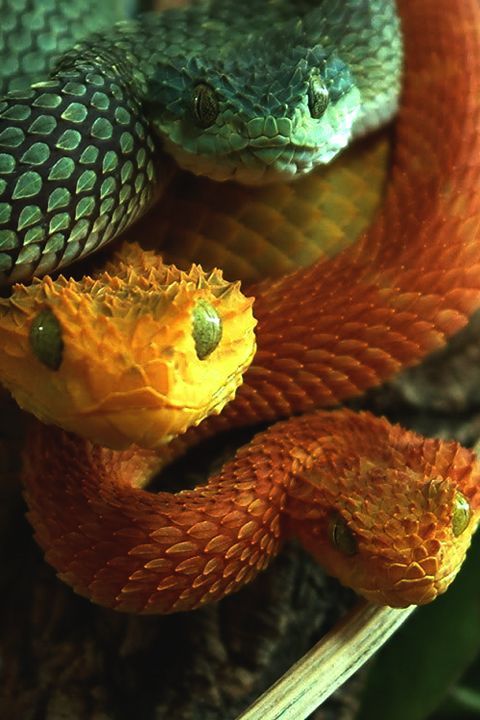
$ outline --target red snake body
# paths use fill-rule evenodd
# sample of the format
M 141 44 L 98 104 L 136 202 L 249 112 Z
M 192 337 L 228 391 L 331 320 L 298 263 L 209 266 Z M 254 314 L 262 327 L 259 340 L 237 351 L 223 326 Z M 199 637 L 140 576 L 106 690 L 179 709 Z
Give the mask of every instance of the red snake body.
M 24 476 L 31 520 L 48 560 L 77 591 L 104 605 L 134 612 L 165 612 L 192 608 L 236 590 L 263 568 L 283 540 L 295 534 L 331 572 L 373 600 L 398 605 L 429 601 L 446 587 L 458 569 L 478 518 L 478 468 L 473 454 L 452 443 L 424 440 L 372 417 L 339 411 L 313 414 L 279 424 L 257 438 L 204 487 L 174 495 L 152 495 L 138 488 L 158 461 L 154 453 L 133 451 L 113 453 L 60 431 L 38 426 L 31 440 Z M 200 433 L 287 416 L 322 406 L 331 406 L 381 382 L 438 347 L 463 326 L 480 303 L 480 6 L 476 0 L 399 0 L 406 52 L 405 87 L 397 126 L 391 178 L 380 214 L 359 241 L 333 258 L 274 281 L 265 281 L 251 288 L 257 320 L 257 354 L 235 398 L 220 415 L 201 426 Z M 472 516 L 467 533 L 452 533 L 453 504 L 458 492 L 469 501 Z M 338 515 L 355 538 L 354 552 L 345 554 L 331 544 L 332 525 Z

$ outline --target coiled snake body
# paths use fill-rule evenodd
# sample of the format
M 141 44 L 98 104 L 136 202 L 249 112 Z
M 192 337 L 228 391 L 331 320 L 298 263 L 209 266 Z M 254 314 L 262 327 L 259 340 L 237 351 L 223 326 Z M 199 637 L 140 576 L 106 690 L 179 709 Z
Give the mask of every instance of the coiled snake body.
M 280 424 L 260 436 L 205 487 L 173 496 L 151 495 L 138 488 L 158 465 L 158 454 L 145 450 L 108 451 L 62 432 L 38 426 L 30 440 L 25 475 L 30 516 L 48 559 L 74 588 L 98 602 L 124 610 L 150 612 L 192 608 L 236 589 L 263 568 L 284 538 L 294 533 L 337 577 L 375 601 L 398 605 L 431 600 L 449 584 L 460 564 L 478 518 L 478 468 L 473 454 L 452 443 L 424 440 L 370 416 L 338 411 L 312 414 Z M 257 321 L 257 352 L 234 401 L 218 416 L 199 426 L 200 433 L 332 405 L 377 383 L 441 345 L 480 303 L 478 163 L 480 10 L 474 1 L 400 0 L 406 45 L 406 74 L 391 177 L 381 213 L 356 244 L 333 258 L 275 281 L 265 281 L 251 289 Z M 40 341 L 20 342 L 44 308 L 81 315 L 73 284 L 47 282 L 28 291 L 21 288 L 2 308 L 2 329 L 5 339 L 1 370 L 4 381 L 26 401 L 31 387 L 24 371 Z M 81 46 L 85 65 L 73 69 L 67 53 L 52 83 L 33 92 L 56 96 L 59 82 L 78 83 L 78 72 L 96 75 L 87 45 Z M 218 116 L 218 99 L 203 82 L 194 84 L 193 114 L 203 126 Z M 255 162 L 249 164 L 246 181 L 259 158 L 269 177 L 272 163 L 271 123 L 265 123 Z M 304 108 L 324 104 L 325 94 L 315 73 L 313 82 L 304 83 Z M 163 285 L 155 260 L 141 261 L 139 272 L 152 280 L 148 293 Z M 53 320 L 57 357 L 40 350 L 40 364 L 50 373 L 64 349 Z M 20 276 L 34 267 L 44 270 L 58 262 L 55 249 L 48 260 L 18 262 Z M 129 213 L 125 208 L 109 226 L 105 240 L 138 212 L 136 201 Z M 167 101 L 172 136 L 165 143 L 172 150 L 178 128 L 174 104 Z M 15 278 L 15 254 L 20 246 L 16 229 L 5 273 Z M 109 92 L 125 104 L 125 91 L 108 71 Z M 101 222 L 85 234 L 86 251 L 95 248 Z M 142 314 L 132 310 L 132 336 L 141 337 Z M 111 445 L 125 446 L 125 425 L 111 434 Z M 349 97 L 347 71 L 340 84 L 345 93 L 331 92 L 341 100 Z M 209 143 L 201 143 L 206 170 L 210 169 Z M 122 57 L 110 57 L 112 72 L 122 67 Z M 134 417 L 131 413 L 126 424 L 136 440 Z M 143 178 L 149 179 L 149 160 L 145 150 Z M 114 301 L 105 304 L 106 316 L 116 314 Z M 181 150 L 177 158 L 183 164 L 192 148 Z M 30 109 L 33 91 L 25 92 L 25 101 Z M 149 193 L 140 182 L 136 194 Z M 126 114 L 132 119 L 136 98 Z M 445 53 L 457 61 L 445 65 Z M 213 361 L 217 345 L 207 353 Z M 156 444 L 149 433 L 145 445 Z M 81 395 L 76 385 L 71 397 Z

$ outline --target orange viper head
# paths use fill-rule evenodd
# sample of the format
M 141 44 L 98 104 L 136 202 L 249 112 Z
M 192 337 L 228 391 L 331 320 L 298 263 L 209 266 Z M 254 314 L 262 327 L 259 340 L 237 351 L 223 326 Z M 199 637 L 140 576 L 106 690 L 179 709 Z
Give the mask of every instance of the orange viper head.
M 103 273 L 77 281 L 63 278 L 37 280 L 29 287 L 16 285 L 10 298 L 0 301 L 0 378 L 21 406 L 45 422 L 56 424 L 104 445 L 119 449 L 133 442 L 152 449 L 213 413 L 218 413 L 233 396 L 255 352 L 254 322 L 251 301 L 241 294 L 238 284 L 228 284 L 217 270 L 206 274 L 196 265 L 187 274 L 165 264 L 152 253 L 142 253 L 136 245 L 126 245 Z
M 422 439 L 413 433 L 394 427 L 388 437 L 376 436 L 373 426 L 371 438 L 364 441 L 370 448 L 355 446 L 355 437 L 351 437 L 350 455 L 344 446 L 345 458 L 323 456 L 302 478 L 309 490 L 302 491 L 312 498 L 314 506 L 302 524 L 298 523 L 300 539 L 327 571 L 371 601 L 396 607 L 427 603 L 446 590 L 460 568 L 479 518 L 479 496 L 480 466 L 471 452 L 451 442 Z M 380 430 L 383 419 L 374 419 Z

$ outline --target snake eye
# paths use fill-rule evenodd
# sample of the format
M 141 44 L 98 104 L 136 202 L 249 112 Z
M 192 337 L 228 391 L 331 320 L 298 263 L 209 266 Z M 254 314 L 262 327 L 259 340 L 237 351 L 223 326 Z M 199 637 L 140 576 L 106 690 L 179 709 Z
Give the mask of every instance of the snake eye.
M 455 495 L 452 516 L 452 526 L 453 534 L 457 537 L 461 535 L 468 526 L 471 516 L 471 509 L 467 499 L 459 491 Z
M 357 550 L 357 542 L 354 535 L 343 518 L 338 514 L 334 514 L 330 520 L 328 531 L 330 540 L 334 547 L 339 550 L 344 554 L 350 556 L 356 554 Z
M 316 119 L 320 118 L 327 108 L 329 101 L 329 92 L 319 75 L 314 75 L 310 80 L 308 91 L 308 103 L 311 116 Z
M 199 83 L 194 87 L 193 96 L 193 114 L 196 124 L 203 128 L 207 128 L 214 123 L 218 115 L 219 109 L 217 96 L 214 90 L 208 85 L 204 83 Z
M 62 362 L 63 348 L 62 330 L 59 321 L 50 309 L 44 309 L 38 313 L 33 320 L 30 328 L 29 339 L 31 349 L 39 361 L 52 370 L 58 370 Z
M 222 336 L 222 324 L 221 319 L 214 307 L 204 300 L 200 300 L 195 307 L 193 311 L 193 329 L 192 333 L 198 358 L 202 360 L 212 353 L 218 345 Z

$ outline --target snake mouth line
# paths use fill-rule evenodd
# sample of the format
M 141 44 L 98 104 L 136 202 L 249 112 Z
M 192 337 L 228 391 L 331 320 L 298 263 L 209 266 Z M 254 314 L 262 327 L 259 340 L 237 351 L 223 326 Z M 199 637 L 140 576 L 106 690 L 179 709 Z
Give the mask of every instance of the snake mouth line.
M 434 587 L 439 595 L 446 586 L 447 588 L 459 572 L 461 563 L 457 563 L 459 565 L 449 572 L 441 576 L 434 579 Z
M 125 412 L 125 407 L 110 408 L 104 407 L 113 400 L 121 401 L 125 399 L 132 400 L 136 396 L 153 398 L 156 402 L 155 406 L 144 408 L 148 410 L 168 410 L 193 412 L 204 411 L 208 414 L 224 403 L 231 393 L 228 388 L 232 386 L 238 387 L 238 380 L 244 373 L 250 364 L 253 354 L 251 354 L 240 368 L 226 377 L 221 387 L 210 396 L 210 402 L 197 404 L 177 403 L 169 401 L 168 396 L 159 392 L 150 386 L 146 386 L 129 392 L 119 392 L 111 393 L 98 403 L 77 411 L 78 416 L 86 417 L 97 414 L 106 415 L 121 414 Z M 143 405 L 140 399 L 139 407 Z
M 407 603 L 410 605 L 421 605 L 430 602 L 443 592 L 451 584 L 458 572 L 459 566 L 448 572 L 439 576 L 426 575 L 422 578 L 418 578 L 407 580 L 402 580 L 387 588 L 383 587 L 377 588 L 376 593 L 380 592 L 383 597 L 390 599 L 400 600 L 400 602 L 390 603 L 396 607 L 405 607 Z M 416 594 L 414 600 L 412 596 L 412 591 Z
M 235 150 L 225 153 L 224 157 L 228 157 L 237 159 L 248 154 L 252 154 L 256 156 L 261 155 L 263 152 L 268 153 L 277 152 L 281 157 L 284 153 L 286 157 L 294 159 L 298 156 L 303 157 L 312 155 L 317 151 L 314 147 L 294 144 L 290 142 L 284 143 L 277 143 L 273 142 L 256 144 L 249 141 L 241 151 Z
M 226 146 L 220 150 L 217 146 L 210 148 L 193 147 L 188 150 L 167 138 L 163 139 L 165 150 L 173 155 L 180 166 L 197 174 L 205 174 L 214 179 L 236 178 L 240 174 L 247 172 L 260 173 L 263 166 L 264 170 L 287 174 L 290 178 L 297 168 L 309 170 L 318 159 L 318 148 L 293 143 L 289 137 L 281 140 L 264 137 L 253 139 L 244 137 L 244 142 L 238 147 L 230 147 Z M 331 158 L 332 154 L 325 145 L 325 151 L 328 155 L 328 162 Z M 249 181 L 251 185 L 256 185 L 255 174 Z M 337 148 L 334 154 L 339 153 Z

